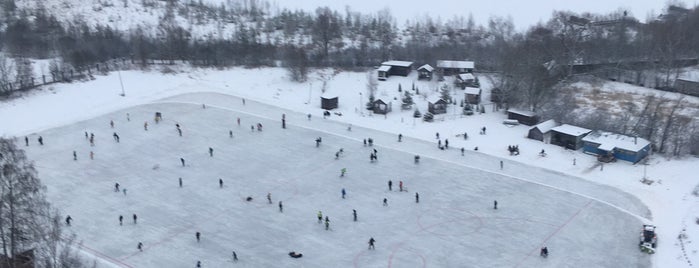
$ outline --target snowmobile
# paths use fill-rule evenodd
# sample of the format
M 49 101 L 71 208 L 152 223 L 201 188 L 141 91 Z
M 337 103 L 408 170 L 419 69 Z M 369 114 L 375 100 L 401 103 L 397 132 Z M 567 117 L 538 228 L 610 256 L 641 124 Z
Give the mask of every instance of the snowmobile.
M 657 244 L 657 238 L 655 230 L 656 226 L 652 225 L 643 225 L 643 228 L 640 234 L 640 238 L 639 245 L 641 251 L 646 253 L 651 254 L 655 253 L 655 249 Z

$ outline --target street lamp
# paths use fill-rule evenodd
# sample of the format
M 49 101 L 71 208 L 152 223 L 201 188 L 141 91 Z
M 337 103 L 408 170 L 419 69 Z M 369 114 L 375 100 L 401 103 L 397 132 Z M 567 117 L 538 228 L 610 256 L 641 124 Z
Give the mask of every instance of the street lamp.
M 359 92 L 359 103 L 358 110 L 361 116 L 362 113 L 363 115 L 362 106 L 362 92 Z

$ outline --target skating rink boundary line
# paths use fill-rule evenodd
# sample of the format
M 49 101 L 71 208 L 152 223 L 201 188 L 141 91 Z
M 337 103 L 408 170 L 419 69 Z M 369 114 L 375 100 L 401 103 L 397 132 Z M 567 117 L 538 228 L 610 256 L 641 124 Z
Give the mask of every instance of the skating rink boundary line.
M 500 175 L 501 176 L 533 184 L 568 193 L 592 200 L 611 207 L 636 218 L 644 222 L 648 222 L 649 220 L 642 216 L 636 214 L 632 212 L 603 200 L 584 194 L 552 185 L 527 179 L 522 177 L 506 174 L 505 173 L 469 165 L 442 158 L 436 157 L 430 154 L 426 157 L 433 159 L 481 171 Z M 286 123 L 288 125 L 315 131 L 359 142 L 361 139 L 352 137 L 345 135 L 316 128 Z M 235 112 L 274 121 L 278 119 L 267 116 L 216 105 L 211 105 L 207 104 L 206 106 L 223 110 Z M 166 100 L 156 101 L 149 104 L 138 105 L 140 106 L 144 106 L 156 104 L 176 104 L 201 105 L 201 102 L 176 101 Z M 419 155 L 415 151 L 411 151 L 397 148 L 378 145 L 373 146 L 415 155 Z M 387 133 L 379 130 L 370 129 L 373 131 Z M 271 105 L 263 104 L 271 107 L 275 107 Z

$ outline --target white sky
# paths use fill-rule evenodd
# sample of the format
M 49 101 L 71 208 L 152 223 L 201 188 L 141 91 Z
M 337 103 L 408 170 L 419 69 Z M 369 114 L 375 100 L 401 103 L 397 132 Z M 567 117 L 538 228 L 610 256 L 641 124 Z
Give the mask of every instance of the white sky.
M 348 5 L 351 9 L 365 13 L 373 13 L 387 7 L 391 10 L 392 15 L 398 19 L 399 25 L 403 25 L 406 19 L 423 16 L 427 14 L 434 18 L 439 16 L 444 20 L 460 15 L 467 17 L 470 12 L 478 24 L 485 25 L 491 15 L 504 16 L 511 16 L 517 28 L 521 30 L 540 21 L 547 21 L 554 10 L 568 10 L 580 13 L 587 12 L 606 14 L 621 9 L 627 10 L 642 22 L 652 10 L 656 15 L 661 13 L 666 1 L 652 0 L 629 1 L 625 0 L 587 0 L 583 1 L 543 0 L 531 0 L 527 1 L 515 0 L 475 1 L 435 0 L 430 1 L 412 0 L 394 1 L 393 3 L 385 1 L 379 2 L 372 0 L 306 0 L 302 1 L 290 0 L 277 0 L 278 6 L 293 9 L 301 9 L 312 10 L 320 6 L 326 6 L 343 12 Z M 688 6 L 693 6 L 697 4 L 695 0 L 682 1 Z M 212 1 L 224 1 L 222 0 L 208 0 Z

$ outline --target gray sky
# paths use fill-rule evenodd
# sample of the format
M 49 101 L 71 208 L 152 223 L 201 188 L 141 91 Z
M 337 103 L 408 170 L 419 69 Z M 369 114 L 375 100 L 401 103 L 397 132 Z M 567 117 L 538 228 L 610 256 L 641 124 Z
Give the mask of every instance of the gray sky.
M 589 12 L 606 14 L 620 9 L 627 10 L 641 21 L 645 21 L 652 10 L 656 16 L 661 13 L 666 1 L 660 0 L 570 0 L 501 0 L 481 1 L 459 0 L 411 0 L 391 1 L 356 0 L 275 0 L 278 6 L 293 9 L 313 10 L 317 7 L 324 6 L 343 12 L 348 5 L 353 10 L 365 13 L 374 13 L 386 7 L 390 8 L 392 15 L 398 19 L 399 25 L 403 25 L 406 19 L 421 17 L 427 14 L 433 18 L 440 17 L 444 21 L 456 15 L 461 15 L 467 18 L 469 13 L 472 13 L 477 24 L 485 25 L 491 15 L 504 16 L 511 16 L 518 30 L 522 30 L 540 21 L 544 22 L 550 18 L 553 10 L 568 10 L 576 12 Z M 684 0 L 683 2 L 688 6 L 695 6 L 696 0 Z M 208 0 L 212 1 L 224 1 L 222 0 Z

